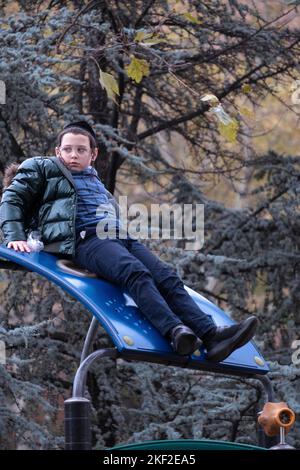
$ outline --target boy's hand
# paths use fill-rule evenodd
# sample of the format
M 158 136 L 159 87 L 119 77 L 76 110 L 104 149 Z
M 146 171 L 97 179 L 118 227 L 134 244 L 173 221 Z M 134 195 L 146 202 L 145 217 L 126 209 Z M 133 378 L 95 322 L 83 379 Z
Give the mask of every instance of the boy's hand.
M 12 241 L 8 243 L 7 248 L 12 248 L 16 251 L 26 252 L 30 252 L 31 251 L 26 241 Z

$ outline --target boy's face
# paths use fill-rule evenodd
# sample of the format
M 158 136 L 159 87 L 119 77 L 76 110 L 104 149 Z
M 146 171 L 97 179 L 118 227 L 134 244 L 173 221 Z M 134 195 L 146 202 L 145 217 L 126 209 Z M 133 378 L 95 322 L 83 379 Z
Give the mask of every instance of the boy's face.
M 81 171 L 91 165 L 91 161 L 96 159 L 98 154 L 98 149 L 91 150 L 89 138 L 87 136 L 79 134 L 67 133 L 62 138 L 60 147 L 55 147 L 56 156 L 62 158 L 69 169 L 73 171 Z

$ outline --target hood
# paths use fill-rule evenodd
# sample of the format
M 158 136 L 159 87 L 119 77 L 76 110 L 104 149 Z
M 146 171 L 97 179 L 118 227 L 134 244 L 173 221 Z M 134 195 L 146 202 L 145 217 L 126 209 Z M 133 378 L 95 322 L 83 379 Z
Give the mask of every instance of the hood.
M 14 162 L 13 162 L 5 168 L 4 172 L 3 181 L 3 191 L 10 185 L 14 177 L 17 173 L 20 163 Z

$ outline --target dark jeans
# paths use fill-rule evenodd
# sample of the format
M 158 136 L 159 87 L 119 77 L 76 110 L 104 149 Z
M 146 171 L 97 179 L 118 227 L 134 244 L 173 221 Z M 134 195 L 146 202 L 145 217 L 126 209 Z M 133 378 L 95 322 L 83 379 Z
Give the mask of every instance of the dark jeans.
M 181 323 L 187 325 L 200 337 L 216 326 L 209 316 L 202 312 L 184 288 L 183 282 L 174 270 L 156 256 L 142 243 L 130 237 L 126 239 L 99 239 L 96 234 L 95 227 L 87 227 L 86 232 L 86 237 L 83 239 L 77 235 L 74 262 L 84 268 L 99 275 L 107 280 L 126 288 L 129 293 L 142 312 L 159 331 L 164 335 L 173 327 Z

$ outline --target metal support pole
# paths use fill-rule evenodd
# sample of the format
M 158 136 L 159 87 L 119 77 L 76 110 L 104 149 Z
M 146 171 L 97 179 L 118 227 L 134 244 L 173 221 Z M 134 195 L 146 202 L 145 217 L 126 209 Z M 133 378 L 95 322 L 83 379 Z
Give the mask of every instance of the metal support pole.
M 262 384 L 266 393 L 267 397 L 267 401 L 272 402 L 274 401 L 274 391 L 273 386 L 271 381 L 267 375 L 261 375 L 257 374 L 252 376 L 254 377 L 252 378 L 259 380 Z
M 65 450 L 91 450 L 90 404 L 89 399 L 77 397 L 78 398 L 70 398 L 64 402 L 65 418 L 64 416 L 65 424 Z
M 99 324 L 98 320 L 94 317 L 93 317 L 86 337 L 84 343 L 83 349 L 82 351 L 80 363 L 82 363 L 86 357 L 88 357 L 90 351 L 93 343 L 95 339 L 97 331 Z
M 117 349 L 104 349 L 95 351 L 88 356 L 80 365 L 77 371 L 74 379 L 73 390 L 73 398 L 78 397 L 84 397 L 86 382 L 87 373 L 92 364 L 98 359 L 105 357 L 117 358 L 119 353 Z
M 264 404 L 267 402 L 274 402 L 275 399 L 273 386 L 271 381 L 269 377 L 266 375 L 261 375 L 257 374 L 252 377 L 253 378 L 259 380 L 262 384 L 266 395 L 266 399 L 264 400 Z M 258 442 L 259 446 L 267 448 L 269 448 L 275 445 L 276 443 L 276 437 L 270 437 L 266 435 L 265 434 L 262 428 L 258 424 Z
M 84 359 L 81 363 L 76 373 L 73 386 L 73 393 L 72 398 L 65 401 L 65 450 L 90 450 L 91 448 L 90 410 L 90 401 L 84 396 L 85 394 L 86 379 L 88 371 L 91 366 L 98 358 L 107 357 L 117 358 L 119 353 L 117 349 L 103 349 L 94 352 Z M 90 339 L 87 338 L 85 344 L 86 350 L 91 343 Z M 89 332 L 90 334 L 90 330 L 95 331 L 95 329 L 92 322 Z

